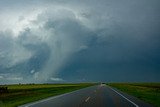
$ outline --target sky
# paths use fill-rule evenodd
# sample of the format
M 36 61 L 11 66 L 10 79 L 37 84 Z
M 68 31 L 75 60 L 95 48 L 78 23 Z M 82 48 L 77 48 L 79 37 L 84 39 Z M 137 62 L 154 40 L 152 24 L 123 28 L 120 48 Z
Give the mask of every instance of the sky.
M 25 83 L 48 83 L 71 82 L 160 82 L 160 0 L 0 0 L 0 84 Z

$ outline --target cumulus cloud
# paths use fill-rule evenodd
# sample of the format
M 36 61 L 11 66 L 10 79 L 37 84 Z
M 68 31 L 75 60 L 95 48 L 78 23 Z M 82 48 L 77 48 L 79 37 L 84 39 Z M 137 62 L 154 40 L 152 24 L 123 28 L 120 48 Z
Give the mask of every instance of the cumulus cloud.
M 26 3 L 16 0 L 10 8 L 11 1 L 4 2 L 0 1 L 0 12 L 0 30 L 0 74 L 9 73 L 8 78 L 12 78 L 16 81 L 20 80 L 24 82 L 41 82 L 53 80 L 54 81 L 62 81 L 60 76 L 67 79 L 71 78 L 70 73 L 75 74 L 75 78 L 79 75 L 75 71 L 80 71 L 80 78 L 87 74 L 95 74 L 92 77 L 96 79 L 96 70 L 103 72 L 104 76 L 106 70 L 114 72 L 112 76 L 117 73 L 113 68 L 121 66 L 118 72 L 122 72 L 125 68 L 120 64 L 125 64 L 134 68 L 138 66 L 137 61 L 147 65 L 153 64 L 156 66 L 150 66 L 151 71 L 154 69 L 152 80 L 155 79 L 154 74 L 159 70 L 157 61 L 160 57 L 157 53 L 159 53 L 159 31 L 160 23 L 158 14 L 159 10 L 158 1 L 150 2 L 145 3 L 145 0 L 139 1 L 138 0 L 132 1 L 122 0 L 118 1 L 112 0 L 108 0 L 96 1 L 98 0 L 80 2 L 76 0 L 64 1 L 54 0 L 56 1 L 25 1 Z M 134 70 L 144 73 L 143 67 Z M 12 77 L 12 73 L 17 76 Z M 7 82 L 12 79 L 6 79 Z M 130 70 L 128 67 L 125 71 Z M 124 3 L 128 5 L 124 6 Z M 109 67 L 107 66 L 115 66 L 113 67 Z
M 50 10 L 50 8 L 49 8 L 37 16 L 37 19 L 36 19 L 31 22 L 29 22 L 35 26 L 33 27 L 29 27 L 25 28 L 17 34 L 19 34 L 19 35 L 15 37 L 12 36 L 15 40 L 16 41 L 10 40 L 12 43 L 10 48 L 6 47 L 10 52 L 11 58 L 10 67 L 11 67 L 17 64 L 18 67 L 18 63 L 27 62 L 27 60 L 32 60 L 38 53 L 34 50 L 34 46 L 39 49 L 39 45 L 44 43 L 48 46 L 50 51 L 49 58 L 44 65 L 44 67 L 40 69 L 33 76 L 36 81 L 46 81 L 49 76 L 55 75 L 59 68 L 65 63 L 66 59 L 72 55 L 79 47 L 82 49 L 82 45 L 86 45 L 89 44 L 87 42 L 90 31 L 83 25 L 81 23 L 78 19 L 77 20 L 73 11 L 61 8 L 54 11 Z M 5 55 L 5 60 L 7 60 L 6 63 L 10 62 L 6 59 L 8 58 L 9 59 L 10 57 Z M 2 63 L 5 65 L 4 60 Z M 9 42 L 9 39 L 5 41 Z M 15 43 L 15 47 L 11 47 L 14 45 Z M 45 55 L 41 57 L 43 57 L 46 55 L 44 54 Z M 42 51 L 44 50 L 39 50 Z M 21 71 L 16 71 L 19 72 Z M 84 46 L 83 47 L 84 50 Z

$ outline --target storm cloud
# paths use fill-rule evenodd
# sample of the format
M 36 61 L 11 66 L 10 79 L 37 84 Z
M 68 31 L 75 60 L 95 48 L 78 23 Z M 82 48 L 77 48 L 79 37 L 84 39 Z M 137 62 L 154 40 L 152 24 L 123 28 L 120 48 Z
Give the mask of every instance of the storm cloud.
M 115 81 L 125 82 L 126 81 L 150 81 L 148 82 L 156 81 L 160 81 L 159 77 L 160 75 L 160 21 L 159 6 L 160 2 L 157 0 L 150 1 L 146 0 L 137 1 L 139 0 L 130 1 L 132 0 L 122 0 L 118 1 L 114 0 L 87 0 L 83 1 L 73 0 L 57 0 L 53 1 L 49 0 L 43 1 L 44 0 L 26 1 L 16 0 L 12 1 L 2 0 L 0 3 L 0 75 L 0 83 L 10 83 L 53 82 L 65 82 L 106 81 L 110 82 Z

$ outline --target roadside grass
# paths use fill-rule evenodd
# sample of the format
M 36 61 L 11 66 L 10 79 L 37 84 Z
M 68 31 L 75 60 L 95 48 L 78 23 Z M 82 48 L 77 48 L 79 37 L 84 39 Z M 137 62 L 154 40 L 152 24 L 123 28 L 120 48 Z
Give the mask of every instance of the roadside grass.
M 86 83 L 82 83 L 80 84 L 33 84 L 11 85 L 6 85 L 8 88 L 9 93 L 0 93 L 0 107 L 15 107 L 19 105 L 25 104 L 31 102 L 46 98 L 48 97 L 57 95 L 73 91 L 79 89 L 84 88 L 95 84 Z
M 147 102 L 156 107 L 160 107 L 160 83 L 109 83 L 106 85 L 108 85 L 112 87 L 114 87 L 120 90 L 136 97 L 146 102 Z

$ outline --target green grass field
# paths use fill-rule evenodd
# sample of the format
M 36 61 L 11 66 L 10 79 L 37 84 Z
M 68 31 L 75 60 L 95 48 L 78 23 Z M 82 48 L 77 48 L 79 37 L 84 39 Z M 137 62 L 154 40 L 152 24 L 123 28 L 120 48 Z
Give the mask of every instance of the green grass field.
M 52 96 L 53 96 L 69 92 L 86 87 L 93 85 L 94 84 L 84 83 L 81 84 L 39 84 L 17 85 L 7 85 L 9 93 L 0 93 L 0 107 L 16 107 L 16 106 L 31 102 L 45 98 Z
M 155 106 L 156 107 L 160 107 L 160 83 L 108 83 L 110 84 L 106 84 L 108 85 L 116 88 L 120 90 L 136 97 Z

